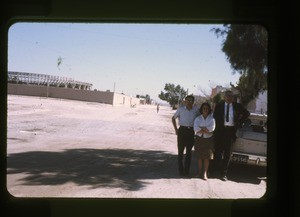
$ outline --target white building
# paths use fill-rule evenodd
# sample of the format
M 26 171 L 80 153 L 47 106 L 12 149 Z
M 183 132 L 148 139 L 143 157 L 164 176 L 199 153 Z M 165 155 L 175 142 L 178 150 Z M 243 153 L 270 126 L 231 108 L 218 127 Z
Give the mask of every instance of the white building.
M 267 91 L 266 91 L 262 93 L 259 93 L 258 97 L 250 102 L 247 107 L 248 111 L 252 113 L 266 114 L 268 110 L 267 101 L 268 103 L 267 96 Z
M 268 106 L 267 91 L 262 92 L 264 93 L 259 93 L 258 97 L 255 99 L 249 102 L 247 106 L 247 110 L 252 113 L 266 114 L 268 110 Z M 213 97 L 219 93 L 220 92 L 222 92 L 228 89 L 219 85 L 212 89 L 211 97 Z M 233 92 L 235 95 L 239 95 L 239 94 L 238 90 L 230 88 Z M 237 100 L 239 103 L 239 98 L 237 97 L 238 98 Z

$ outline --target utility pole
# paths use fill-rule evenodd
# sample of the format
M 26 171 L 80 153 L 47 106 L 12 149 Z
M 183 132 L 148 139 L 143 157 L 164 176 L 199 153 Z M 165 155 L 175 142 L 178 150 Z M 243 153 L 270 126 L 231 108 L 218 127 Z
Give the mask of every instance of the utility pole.
M 48 99 L 48 93 L 49 85 L 49 81 L 47 81 L 47 92 L 46 96 Z

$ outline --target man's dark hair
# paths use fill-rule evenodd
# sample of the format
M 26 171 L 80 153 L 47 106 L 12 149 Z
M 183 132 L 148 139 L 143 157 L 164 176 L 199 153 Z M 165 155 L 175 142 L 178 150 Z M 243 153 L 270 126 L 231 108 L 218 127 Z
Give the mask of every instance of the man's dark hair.
M 189 100 L 188 101 L 192 100 L 194 103 L 195 97 L 192 95 L 187 95 L 185 98 L 185 100 Z

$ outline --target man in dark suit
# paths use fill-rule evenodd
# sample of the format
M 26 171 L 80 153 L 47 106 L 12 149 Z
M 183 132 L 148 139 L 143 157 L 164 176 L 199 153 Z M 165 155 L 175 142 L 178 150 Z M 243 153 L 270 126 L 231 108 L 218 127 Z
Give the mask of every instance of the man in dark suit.
M 214 111 L 214 115 L 216 126 L 214 133 L 215 139 L 215 150 L 214 159 L 213 163 L 214 169 L 221 172 L 221 178 L 223 181 L 227 181 L 227 173 L 231 155 L 232 153 L 232 146 L 235 141 L 236 137 L 236 131 L 241 125 L 250 115 L 249 111 L 243 107 L 240 103 L 234 102 L 234 96 L 232 91 L 228 90 L 224 94 L 224 100 L 216 105 Z

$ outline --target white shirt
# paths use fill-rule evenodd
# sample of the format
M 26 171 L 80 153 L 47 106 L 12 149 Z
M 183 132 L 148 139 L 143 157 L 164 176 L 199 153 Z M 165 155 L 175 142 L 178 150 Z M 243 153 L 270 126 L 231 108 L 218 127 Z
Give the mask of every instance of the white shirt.
M 210 138 L 213 134 L 213 132 L 215 128 L 215 119 L 214 119 L 212 114 L 209 114 L 206 118 L 206 119 L 201 115 L 196 118 L 194 122 L 194 127 L 195 135 L 200 136 L 201 138 L 202 134 L 204 138 Z M 200 131 L 202 127 L 206 127 L 209 131 L 209 133 L 197 133 L 197 131 Z
M 177 117 L 179 120 L 179 124 L 180 126 L 193 127 L 195 118 L 200 114 L 199 109 L 197 106 L 193 106 L 191 110 L 188 110 L 186 106 L 183 106 L 178 108 L 173 117 L 176 119 Z
M 234 126 L 234 118 L 233 111 L 233 107 L 232 103 L 230 104 L 229 105 L 229 122 L 226 122 L 226 118 L 224 118 L 224 126 Z M 227 108 L 227 104 L 225 101 L 224 106 L 224 116 L 226 117 Z

